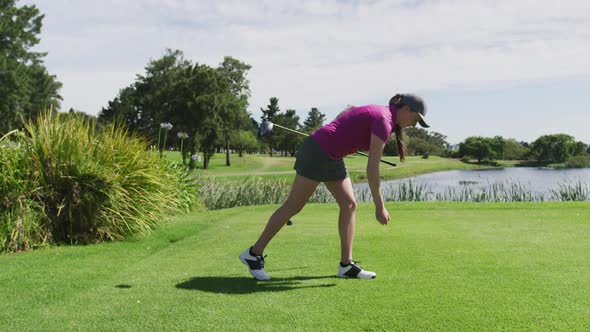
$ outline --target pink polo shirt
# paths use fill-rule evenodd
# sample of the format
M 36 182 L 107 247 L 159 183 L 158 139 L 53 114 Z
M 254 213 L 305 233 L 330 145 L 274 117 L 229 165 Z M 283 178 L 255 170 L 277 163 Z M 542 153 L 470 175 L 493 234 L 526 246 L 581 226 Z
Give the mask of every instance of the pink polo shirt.
M 395 127 L 396 109 L 390 110 L 389 106 L 377 105 L 366 105 L 353 108 L 347 111 L 328 124 L 314 131 L 311 136 L 329 156 L 332 160 L 339 160 L 348 155 L 360 151 L 369 151 L 371 134 L 374 134 L 385 142 L 389 139 Z

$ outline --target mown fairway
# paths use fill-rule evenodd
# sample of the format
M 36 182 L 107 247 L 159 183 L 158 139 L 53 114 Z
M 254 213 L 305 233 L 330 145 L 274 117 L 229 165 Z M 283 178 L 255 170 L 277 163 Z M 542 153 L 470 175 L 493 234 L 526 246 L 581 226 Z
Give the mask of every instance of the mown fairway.
M 229 179 L 237 177 L 253 175 L 272 178 L 284 178 L 291 182 L 295 173 L 293 169 L 295 157 L 270 157 L 266 155 L 245 155 L 241 158 L 236 154 L 230 155 L 231 166 L 227 167 L 225 154 L 217 154 L 212 158 L 208 170 L 197 169 L 196 172 L 211 176 L 223 176 Z M 386 179 L 393 179 L 404 178 L 426 173 L 449 170 L 472 169 L 490 168 L 490 166 L 480 166 L 472 164 L 464 163 L 457 159 L 443 158 L 435 156 L 425 159 L 418 156 L 408 157 L 404 163 L 400 162 L 398 157 L 387 156 L 382 159 L 397 163 L 397 168 L 381 163 L 381 178 Z M 350 155 L 344 159 L 345 163 L 353 181 L 366 181 L 366 172 L 367 158 L 359 155 Z M 181 162 L 180 152 L 169 151 L 165 153 L 167 158 Z M 515 162 L 504 161 L 500 164 L 507 166 L 513 166 Z M 201 162 L 197 167 L 203 167 Z
M 590 324 L 590 203 L 507 204 L 397 203 L 388 205 L 395 222 L 386 228 L 374 221 L 372 205 L 361 204 L 358 211 L 355 257 L 365 267 L 379 273 L 376 280 L 344 280 L 335 278 L 339 254 L 336 220 L 338 212 L 334 204 L 309 205 L 294 219 L 295 225 L 284 229 L 267 250 L 267 270 L 274 279 L 268 282 L 255 282 L 237 258 L 238 254 L 255 240 L 275 206 L 261 206 L 200 213 L 178 217 L 149 237 L 134 241 L 75 247 L 56 247 L 25 253 L 0 255 L 0 330 L 223 330 L 233 331 L 332 330 L 589 330 Z

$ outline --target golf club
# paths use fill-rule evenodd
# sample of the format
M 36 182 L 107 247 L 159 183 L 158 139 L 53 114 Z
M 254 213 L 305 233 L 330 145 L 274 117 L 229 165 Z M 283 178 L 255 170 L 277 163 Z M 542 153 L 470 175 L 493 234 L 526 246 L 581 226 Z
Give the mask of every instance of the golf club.
M 272 131 L 275 126 L 280 128 L 291 132 L 294 133 L 305 136 L 309 136 L 310 135 L 276 124 L 275 124 L 269 121 L 263 121 L 260 125 L 258 129 L 258 137 L 262 137 L 266 135 Z M 396 164 L 392 162 L 391 162 L 381 159 L 380 161 L 391 166 L 396 166 Z M 356 152 L 356 153 L 364 156 L 369 157 L 369 155 L 365 153 L 361 152 Z

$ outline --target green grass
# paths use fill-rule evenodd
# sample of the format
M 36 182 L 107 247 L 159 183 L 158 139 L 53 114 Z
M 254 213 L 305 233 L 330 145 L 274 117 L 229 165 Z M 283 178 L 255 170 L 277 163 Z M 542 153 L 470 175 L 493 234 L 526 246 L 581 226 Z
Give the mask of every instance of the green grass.
M 295 157 L 270 157 L 266 155 L 246 155 L 240 157 L 236 154 L 230 155 L 231 166 L 225 166 L 225 154 L 215 154 L 211 160 L 209 170 L 197 169 L 196 172 L 211 176 L 228 178 L 228 179 L 247 176 L 257 176 L 265 178 L 286 179 L 291 183 L 295 173 L 293 169 Z M 433 156 L 427 159 L 423 159 L 419 156 L 408 157 L 404 163 L 400 162 L 398 157 L 387 156 L 382 159 L 397 163 L 397 168 L 381 163 L 381 176 L 384 180 L 405 178 L 422 174 L 440 171 L 453 170 L 495 168 L 487 165 L 478 165 L 470 163 L 464 163 L 457 159 L 444 158 Z M 366 170 L 367 158 L 359 155 L 350 155 L 344 159 L 348 170 L 353 181 L 366 181 Z M 181 162 L 180 152 L 169 151 L 165 153 L 166 158 Z M 504 161 L 498 163 L 503 167 L 515 166 L 515 162 Z M 202 167 L 201 163 L 198 167 Z
M 354 256 L 366 267 L 379 273 L 376 280 L 343 280 L 334 278 L 339 257 L 339 244 L 337 232 L 337 207 L 333 204 L 308 205 L 294 220 L 295 225 L 283 230 L 267 250 L 267 270 L 274 279 L 268 282 L 254 282 L 237 258 L 238 254 L 255 240 L 275 206 L 259 206 L 198 213 L 178 217 L 155 232 L 152 236 L 131 241 L 72 247 L 55 247 L 32 252 L 0 255 L 0 330 L 227 330 L 231 331 L 332 330 L 588 330 L 590 326 L 590 203 L 526 203 L 500 204 L 454 203 L 388 203 L 394 222 L 385 228 L 374 221 L 372 205 L 359 204 Z

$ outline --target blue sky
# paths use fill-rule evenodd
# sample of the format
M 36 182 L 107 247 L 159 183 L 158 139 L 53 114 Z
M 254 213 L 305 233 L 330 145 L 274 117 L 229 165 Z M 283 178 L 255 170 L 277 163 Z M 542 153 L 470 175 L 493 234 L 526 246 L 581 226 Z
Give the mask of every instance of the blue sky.
M 73 108 L 95 115 L 142 71 L 149 60 L 160 57 L 166 48 L 181 49 L 189 60 L 217 66 L 227 54 L 252 65 L 249 75 L 251 94 L 249 110 L 257 120 L 270 97 L 278 96 L 281 109 L 295 109 L 303 120 L 311 107 L 317 107 L 331 119 L 349 104 L 386 103 L 395 92 L 413 92 L 423 96 L 429 107 L 428 117 L 433 130 L 447 135 L 450 143 L 458 143 L 472 135 L 513 137 L 519 140 L 531 141 L 544 134 L 564 132 L 590 144 L 590 111 L 586 101 L 590 91 L 590 1 L 580 0 L 558 1 L 540 0 L 350 1 L 224 0 L 208 1 L 154 0 L 101 1 L 73 0 L 25 0 L 18 4 L 35 4 L 46 15 L 38 51 L 47 51 L 46 66 L 62 82 L 63 110 Z

